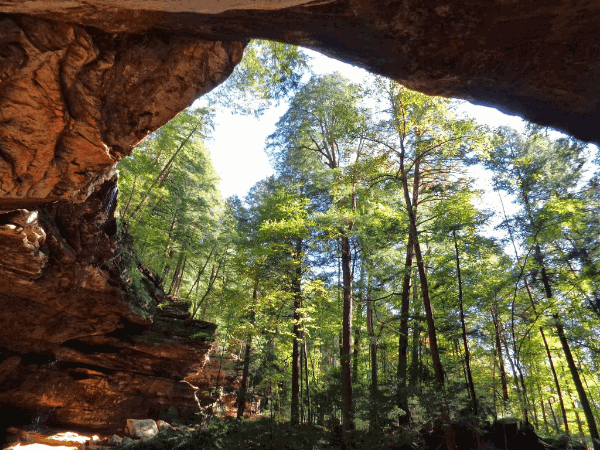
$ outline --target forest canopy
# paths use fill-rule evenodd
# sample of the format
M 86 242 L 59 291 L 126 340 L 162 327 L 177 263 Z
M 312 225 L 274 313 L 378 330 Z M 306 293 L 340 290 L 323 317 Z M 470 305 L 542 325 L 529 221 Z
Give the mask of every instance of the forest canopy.
M 149 273 L 172 302 L 186 302 L 193 317 L 219 324 L 219 348 L 240 355 L 245 376 L 238 398 L 262 398 L 263 413 L 278 420 L 319 425 L 341 423 L 344 440 L 354 428 L 390 429 L 401 424 L 415 429 L 429 423 L 445 424 L 462 419 L 489 421 L 511 417 L 530 424 L 543 436 L 566 434 L 597 440 L 600 415 L 600 230 L 600 173 L 598 149 L 532 124 L 523 133 L 509 128 L 489 129 L 458 113 L 455 101 L 423 95 L 374 75 L 357 85 L 339 73 L 312 75 L 308 57 L 296 48 L 278 44 L 254 44 L 217 104 L 259 114 L 273 101 L 285 101 L 288 107 L 265 144 L 276 174 L 257 183 L 244 199 L 221 197 L 208 149 L 213 114 L 209 108 L 188 109 L 144 140 L 133 154 L 120 163 L 120 232 L 131 237 L 135 262 L 126 275 L 147 314 L 157 307 L 144 286 L 144 273 Z M 480 209 L 482 191 L 475 188 L 474 177 L 485 172 L 491 174 L 491 188 L 502 203 L 502 214 Z

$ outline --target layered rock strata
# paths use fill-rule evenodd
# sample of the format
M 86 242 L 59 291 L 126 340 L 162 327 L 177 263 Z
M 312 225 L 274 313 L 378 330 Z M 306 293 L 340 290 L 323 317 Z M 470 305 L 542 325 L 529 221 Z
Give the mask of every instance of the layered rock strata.
M 114 432 L 123 428 L 126 419 L 153 417 L 171 421 L 181 418 L 189 418 L 219 400 L 219 395 L 215 395 L 217 385 L 233 388 L 238 373 L 225 369 L 216 375 L 214 358 L 209 358 L 216 325 L 190 319 L 186 304 L 155 305 L 128 297 L 126 281 L 122 279 L 128 249 L 117 243 L 114 215 L 115 183 L 111 180 L 106 182 L 83 203 L 56 202 L 33 211 L 15 210 L 0 214 L 0 250 L 11 259 L 2 259 L 0 273 L 5 282 L 0 285 L 0 394 L 0 413 L 19 422 L 41 422 L 47 425 L 76 427 Z M 156 311 L 150 319 L 147 312 L 155 307 Z

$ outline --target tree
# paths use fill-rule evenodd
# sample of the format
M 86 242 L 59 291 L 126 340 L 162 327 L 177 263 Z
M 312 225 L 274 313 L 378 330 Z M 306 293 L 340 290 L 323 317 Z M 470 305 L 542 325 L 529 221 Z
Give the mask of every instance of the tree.
M 553 309 L 554 325 L 557 332 L 583 409 L 587 419 L 589 431 L 596 449 L 600 448 L 600 439 L 591 407 L 577 369 L 554 301 L 555 295 L 548 269 L 547 257 L 542 247 L 546 244 L 542 239 L 544 232 L 551 228 L 547 207 L 553 204 L 554 199 L 568 199 L 581 176 L 584 145 L 572 139 L 560 139 L 552 141 L 537 128 L 533 128 L 525 138 L 512 130 L 502 128 L 499 133 L 500 139 L 489 158 L 488 165 L 495 173 L 494 180 L 497 188 L 515 195 L 522 212 L 519 231 L 527 244 L 532 247 L 535 263 L 533 270 L 535 280 L 539 273 L 543 293 Z M 565 424 L 568 427 L 564 404 L 561 401 Z M 561 391 L 556 380 L 557 392 Z
M 354 216 L 357 206 L 357 185 L 360 179 L 356 167 L 366 151 L 365 128 L 366 117 L 358 104 L 361 98 L 361 92 L 359 87 L 350 83 L 338 74 L 321 77 L 314 77 L 294 95 L 290 103 L 290 107 L 277 124 L 277 131 L 269 137 L 271 150 L 281 153 L 298 153 L 309 158 L 317 158 L 331 173 L 332 184 L 330 194 L 333 201 L 329 211 L 335 220 L 331 227 L 331 232 L 338 236 L 340 245 L 343 294 L 343 323 L 341 357 L 341 367 L 344 443 L 348 443 L 348 432 L 353 426 L 351 355 L 352 341 L 352 319 L 353 311 L 351 234 L 354 227 Z

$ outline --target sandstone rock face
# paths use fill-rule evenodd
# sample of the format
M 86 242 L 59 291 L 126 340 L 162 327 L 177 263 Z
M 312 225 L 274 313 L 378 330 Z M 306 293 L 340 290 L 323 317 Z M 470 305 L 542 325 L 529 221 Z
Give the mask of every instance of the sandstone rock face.
M 41 207 L 37 211 L 15 210 L 0 214 L 0 254 L 11 256 L 0 263 L 0 275 L 7 281 L 0 284 L 0 416 L 5 417 L 23 417 L 23 421 L 35 421 L 58 426 L 72 426 L 116 432 L 122 430 L 127 419 L 162 418 L 169 421 L 192 416 L 200 410 L 209 408 L 220 399 L 215 393 L 215 386 L 237 386 L 236 374 L 215 366 L 214 358 L 209 357 L 216 325 L 191 320 L 185 304 L 168 305 L 158 309 L 152 320 L 144 314 L 144 304 L 137 304 L 127 297 L 124 288 L 122 258 L 116 240 L 116 222 L 113 214 L 116 194 L 114 179 L 105 183 L 83 203 L 58 202 Z
M 116 35 L 87 30 L 78 26 L 23 17 L 0 20 L 0 207 L 21 206 L 63 199 L 83 201 L 104 181 L 113 176 L 116 162 L 129 153 L 136 143 L 169 120 L 201 94 L 211 89 L 226 78 L 242 56 L 242 43 L 210 42 L 183 36 L 155 33 L 145 36 Z
M 145 36 L 107 32 L 94 28 L 23 16 L 0 16 L 0 256 L 0 411 L 3 417 L 20 417 L 62 425 L 121 430 L 127 418 L 165 417 L 193 414 L 198 411 L 197 389 L 183 380 L 201 370 L 208 359 L 214 325 L 162 316 L 152 321 L 125 293 L 113 214 L 117 199 L 116 164 L 146 135 L 168 121 L 193 100 L 225 79 L 242 56 L 244 43 L 211 41 L 159 31 Z
M 117 2 L 106 0 L 89 0 L 32 2 L 20 0 L 5 0 L 0 6 L 0 13 L 23 14 L 98 28 L 111 33 L 125 32 L 148 35 L 160 30 L 171 33 L 215 39 L 268 38 L 306 46 L 388 76 L 424 93 L 464 98 L 522 115 L 535 122 L 556 127 L 585 140 L 598 142 L 600 125 L 600 88 L 596 82 L 600 74 L 600 38 L 596 32 L 600 6 L 597 2 L 561 0 L 551 2 L 515 0 L 472 1 L 468 0 L 399 0 L 253 1 L 247 0 L 171 2 L 167 0 L 146 0 Z
M 0 363 L 0 408 L 5 412 L 20 413 L 49 425 L 69 426 L 113 432 L 121 432 L 129 419 L 161 418 L 171 422 L 178 419 L 193 418 L 200 408 L 206 409 L 221 400 L 215 393 L 215 385 L 197 383 L 199 379 L 206 379 L 205 368 L 213 358 L 208 358 L 212 346 L 209 338 L 215 331 L 215 325 L 197 321 L 191 322 L 159 315 L 150 327 L 126 327 L 112 334 L 68 341 L 53 348 L 47 356 L 30 354 L 9 357 Z M 220 385 L 233 390 L 230 380 L 238 385 L 237 373 L 223 370 Z M 165 328 L 170 330 L 168 337 L 163 332 Z

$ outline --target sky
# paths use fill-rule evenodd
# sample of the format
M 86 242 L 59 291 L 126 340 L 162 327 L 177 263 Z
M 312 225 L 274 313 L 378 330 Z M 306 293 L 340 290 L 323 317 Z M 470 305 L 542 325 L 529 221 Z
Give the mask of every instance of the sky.
M 251 187 L 257 182 L 274 173 L 264 149 L 266 138 L 275 131 L 276 122 L 287 109 L 286 103 L 268 110 L 259 118 L 234 114 L 223 109 L 216 113 L 213 138 L 208 144 L 215 169 L 221 178 L 220 189 L 224 198 L 234 195 L 243 198 Z M 524 123 L 519 117 L 506 115 L 492 108 L 482 107 L 465 102 L 459 110 L 483 124 L 493 126 L 506 125 L 519 129 L 523 129 Z M 315 52 L 306 50 L 313 57 L 312 66 L 315 73 L 322 74 L 338 71 L 354 82 L 361 82 L 368 74 L 365 70 L 327 57 Z M 489 179 L 482 174 L 480 178 L 482 187 L 489 186 Z

